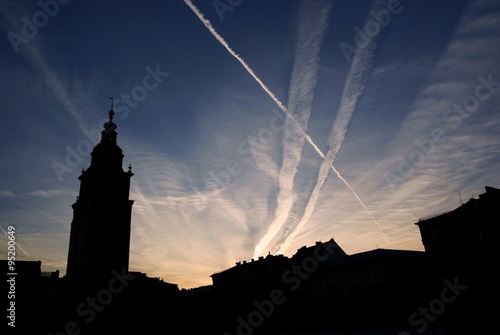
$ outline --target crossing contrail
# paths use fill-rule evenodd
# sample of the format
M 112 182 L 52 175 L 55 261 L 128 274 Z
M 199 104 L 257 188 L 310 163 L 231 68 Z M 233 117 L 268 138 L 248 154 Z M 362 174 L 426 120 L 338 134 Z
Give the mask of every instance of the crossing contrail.
M 304 214 L 295 228 L 287 237 L 285 241 L 279 248 L 278 253 L 283 253 L 291 243 L 295 237 L 305 226 L 313 213 L 327 177 L 328 177 L 329 167 L 332 166 L 339 151 L 345 139 L 348 126 L 356 109 L 360 97 L 363 93 L 365 88 L 372 68 L 375 52 L 378 45 L 379 34 L 372 38 L 364 48 L 356 50 L 345 83 L 338 112 L 329 134 L 328 140 L 329 148 L 325 158 L 321 164 L 316 183 L 304 211 Z M 373 221 L 377 226 L 388 243 L 389 241 L 385 233 L 377 222 L 369 212 L 355 192 L 351 189 Z M 382 5 L 383 1 L 379 1 L 373 4 L 372 9 L 376 9 Z M 343 178 L 337 174 L 341 181 Z M 369 16 L 367 20 L 372 19 Z
M 22 250 L 25 255 L 29 257 L 29 255 L 16 241 L 15 243 L 19 248 L 20 249 Z M 11 236 L 3 229 L 4 228 L 0 226 L 0 228 L 7 236 Z
M 272 242 L 278 235 L 289 218 L 294 202 L 294 186 L 295 178 L 302 155 L 305 139 L 302 135 L 307 128 L 311 112 L 319 65 L 319 56 L 323 38 L 328 26 L 328 21 L 331 8 L 331 2 L 322 2 L 307 3 L 302 2 L 298 10 L 297 37 L 294 66 L 293 66 L 287 104 L 289 114 L 293 115 L 298 124 L 298 128 L 287 118 L 285 122 L 284 135 L 283 158 L 278 180 L 279 192 L 277 198 L 277 206 L 274 214 L 274 218 L 269 227 L 267 232 L 260 240 L 254 248 L 254 258 L 259 256 Z M 281 241 L 286 238 L 287 232 L 286 230 L 280 238 Z
M 183 0 L 191 9 L 210 32 L 226 49 L 236 60 L 238 60 L 247 71 L 285 114 L 287 119 L 292 125 L 298 129 L 300 133 L 312 147 L 322 159 L 325 159 L 325 155 L 314 142 L 304 129 L 300 127 L 298 123 L 279 99 L 274 94 L 257 76 L 241 56 L 238 55 L 218 33 L 212 25 L 209 20 L 204 17 L 204 16 L 192 2 L 191 0 Z M 350 190 L 362 206 L 366 212 L 377 225 L 378 227 L 378 224 L 360 198 L 345 179 L 341 175 L 333 165 L 328 166 Z

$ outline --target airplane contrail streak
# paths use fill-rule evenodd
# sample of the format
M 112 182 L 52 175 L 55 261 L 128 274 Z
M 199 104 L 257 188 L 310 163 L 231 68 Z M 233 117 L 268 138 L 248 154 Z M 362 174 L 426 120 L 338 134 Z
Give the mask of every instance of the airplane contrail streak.
M 256 75 L 254 72 L 244 60 L 241 56 L 240 56 L 233 50 L 230 47 L 223 37 L 219 35 L 208 19 L 205 18 L 203 14 L 198 9 L 190 0 L 184 0 L 184 1 L 198 17 L 205 26 L 212 34 L 226 49 L 230 54 L 240 62 L 247 71 L 259 84 L 265 91 L 276 103 L 281 110 L 286 114 L 288 113 L 286 107 L 282 103 L 267 87 Z
M 212 34 L 226 49 L 230 54 L 240 62 L 247 71 L 257 82 L 266 93 L 274 100 L 277 105 L 291 122 L 293 122 L 295 126 L 299 125 L 298 124 L 294 117 L 290 114 L 288 110 L 284 105 L 264 83 L 258 78 L 254 72 L 244 60 L 244 59 L 231 49 L 227 43 L 216 31 L 211 24 L 209 20 L 205 19 L 203 15 L 194 5 L 190 0 L 183 0 L 193 11 Z M 313 141 L 311 137 L 302 129 L 298 126 L 297 129 L 302 130 L 302 134 L 306 140 L 320 156 L 324 159 L 324 155 L 317 145 Z
M 32 40 L 29 44 L 22 46 L 26 51 L 25 56 L 26 54 L 28 60 L 32 63 L 42 76 L 45 82 L 56 98 L 70 115 L 77 121 L 77 124 L 81 130 L 85 129 L 82 117 L 78 112 L 67 91 L 66 86 L 59 78 L 57 74 L 50 66 L 38 45 L 36 41 Z M 8 25 L 16 29 L 19 16 L 18 11 L 25 12 L 20 8 L 16 8 L 16 5 L 12 5 L 12 12 L 8 11 L 4 11 L 2 14 Z
M 297 122 L 293 116 L 289 113 L 287 109 L 283 104 L 265 84 L 258 78 L 254 72 L 244 60 L 244 59 L 231 49 L 227 42 L 220 36 L 211 24 L 191 1 L 192 0 L 183 0 L 190 8 L 210 32 L 226 49 L 230 54 L 240 62 L 247 71 L 256 81 L 267 94 L 271 97 L 286 116 L 293 124 L 297 125 Z M 378 226 L 378 224 L 359 197 L 345 179 L 341 177 L 341 176 L 337 169 L 332 165 L 329 166 L 340 179 L 349 189 L 351 191 L 367 213 Z M 306 140 L 318 154 L 321 158 L 325 159 L 325 155 L 323 153 L 304 129 L 297 127 Z
M 349 72 L 346 79 L 338 112 L 329 134 L 328 140 L 329 148 L 320 168 L 316 183 L 307 204 L 302 217 L 296 227 L 287 237 L 285 241 L 279 248 L 278 253 L 282 253 L 291 243 L 295 237 L 304 227 L 313 213 L 325 182 L 328 176 L 329 166 L 333 166 L 336 157 L 345 139 L 348 126 L 357 106 L 360 97 L 364 92 L 373 63 L 373 60 L 378 43 L 378 37 L 381 35 L 377 35 L 369 41 L 369 42 L 364 48 L 356 50 Z M 384 236 L 387 242 L 389 241 L 385 233 L 377 222 L 369 212 L 363 203 L 360 202 Z M 373 4 L 372 10 L 382 5 L 383 1 L 379 1 Z M 358 195 L 348 186 L 359 201 Z M 342 180 L 342 176 L 337 176 Z M 367 20 L 372 19 L 369 16 Z
M 29 257 L 29 255 L 16 241 L 15 243 L 19 248 L 20 249 L 22 250 L 25 255 Z M 4 228 L 0 226 L 0 229 L 8 236 L 10 235 L 3 229 Z
M 300 124 L 296 124 L 287 119 L 285 123 L 282 162 L 278 180 L 279 192 L 277 198 L 277 206 L 275 210 L 274 218 L 269 227 L 267 232 L 260 240 L 254 248 L 254 257 L 258 257 L 272 242 L 277 237 L 285 224 L 289 219 L 294 203 L 294 191 L 295 178 L 301 160 L 305 139 L 302 135 L 308 124 L 311 112 L 318 72 L 321 46 L 328 24 L 331 8 L 331 2 L 320 2 L 308 3 L 302 2 L 298 9 L 297 38 L 295 54 L 288 97 L 287 108 L 289 113 Z M 286 238 L 289 230 L 285 230 L 277 243 Z

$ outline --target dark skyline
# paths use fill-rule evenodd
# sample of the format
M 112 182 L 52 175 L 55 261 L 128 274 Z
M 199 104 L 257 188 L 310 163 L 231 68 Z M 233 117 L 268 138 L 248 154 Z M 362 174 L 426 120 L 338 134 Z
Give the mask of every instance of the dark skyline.
M 495 288 L 498 253 L 497 247 L 500 190 L 486 185 L 484 193 L 449 212 L 414 223 L 419 226 L 425 251 L 379 249 L 348 255 L 334 239 L 302 247 L 291 257 L 269 254 L 250 261 L 237 262 L 234 266 L 212 275 L 212 285 L 186 290 L 139 272 L 128 272 L 121 261 L 121 257 L 110 257 L 108 243 L 89 236 L 84 228 L 92 226 L 95 220 L 86 216 L 94 211 L 76 213 L 71 238 L 102 251 L 103 257 L 86 262 L 93 253 L 92 249 L 76 248 L 85 251 L 71 259 L 71 264 L 87 270 L 75 276 L 73 268 L 64 279 L 58 273 L 41 273 L 41 262 L 16 262 L 15 292 L 15 318 L 8 323 L 20 334 L 108 334 L 112 332 L 140 334 L 162 333 L 174 329 L 189 334 L 309 334 L 316 331 L 325 334 L 441 334 L 496 334 L 497 308 L 489 302 L 499 299 Z M 82 195 L 84 203 L 97 205 L 112 204 L 118 198 L 89 197 Z M 105 219 L 110 227 L 121 220 L 122 209 L 115 210 L 116 216 L 109 216 Z M 89 182 L 103 172 L 95 163 L 86 176 Z M 117 246 L 128 239 L 125 235 L 110 242 Z M 75 245 L 71 244 L 68 255 L 75 255 Z M 0 264 L 6 269 L 7 261 L 1 260 Z
M 499 48 L 500 8 L 495 1 L 417 1 L 381 2 L 319 1 L 314 3 L 294 1 L 192 1 L 219 35 L 219 41 L 183 1 L 107 2 L 47 1 L 41 3 L 25 1 L 1 4 L 0 79 L 1 138 L 0 217 L 2 229 L 15 225 L 20 260 L 42 260 L 43 271 L 65 271 L 73 204 L 78 194 L 79 174 L 90 166 L 90 152 L 98 141 L 112 94 L 119 142 L 125 153 L 124 169 L 133 164 L 130 199 L 135 201 L 132 214 L 130 268 L 187 288 L 210 284 L 210 275 L 233 266 L 236 262 L 278 253 L 291 257 L 299 247 L 334 238 L 349 255 L 378 248 L 423 251 L 420 234 L 414 223 L 423 218 L 455 209 L 460 203 L 458 190 L 464 201 L 483 192 L 484 185 L 500 188 L 499 116 L 500 86 Z M 221 36 L 246 65 L 247 69 L 222 44 Z M 6 251 L 6 239 L 0 239 L 0 248 Z

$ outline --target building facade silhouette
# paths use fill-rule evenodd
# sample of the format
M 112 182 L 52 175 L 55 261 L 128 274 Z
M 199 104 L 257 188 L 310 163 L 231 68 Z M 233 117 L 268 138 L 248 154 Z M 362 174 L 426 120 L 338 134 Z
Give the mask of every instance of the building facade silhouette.
M 112 108 L 109 112 L 109 121 L 104 124 L 104 129 L 101 133 L 101 141 L 93 148 L 90 167 L 82 172 L 78 179 L 80 180 L 80 190 L 76 202 L 72 205 L 73 211 L 73 219 L 71 223 L 71 228 L 66 277 L 70 280 L 94 280 L 99 277 L 108 277 L 112 270 L 128 272 L 130 247 L 131 217 L 133 201 L 129 199 L 130 180 L 133 175 L 130 165 L 128 171 L 124 171 L 122 167 L 124 154 L 117 143 L 116 125 L 113 121 L 114 112 Z
M 447 280 L 458 284 L 465 289 L 457 300 L 444 316 L 449 322 L 460 325 L 460 329 L 479 332 L 483 331 L 487 332 L 495 329 L 494 334 L 498 332 L 497 320 L 500 309 L 496 303 L 500 298 L 500 293 L 498 289 L 498 261 L 500 254 L 498 243 L 500 236 L 500 189 L 485 185 L 485 193 L 481 194 L 476 198 L 472 198 L 454 210 L 426 219 L 417 222 L 421 235 L 426 254 L 432 260 L 433 271 L 437 276 L 438 281 Z
M 303 246 L 291 257 L 280 255 L 270 255 L 246 262 L 239 262 L 233 267 L 212 275 L 216 317 L 219 333 L 249 333 L 258 334 L 321 331 L 339 331 L 347 333 L 355 329 L 374 329 L 388 327 L 405 327 L 409 316 L 417 306 L 432 298 L 429 292 L 434 282 L 430 274 L 429 262 L 424 252 L 404 250 L 377 249 L 351 255 L 347 254 L 332 238 L 326 242 L 317 242 L 310 247 Z
M 90 166 L 77 177 L 80 181 L 79 194 L 73 208 L 66 275 L 64 279 L 64 289 L 61 318 L 49 327 L 57 333 L 68 328 L 79 334 L 102 334 L 117 333 L 152 334 L 167 321 L 171 322 L 178 317 L 176 305 L 179 291 L 177 284 L 166 283 L 159 278 L 152 278 L 141 272 L 130 272 L 129 262 L 132 208 L 134 201 L 129 198 L 131 178 L 133 175 L 130 164 L 126 172 L 123 168 L 124 153 L 117 143 L 116 125 L 113 121 L 113 104 L 109 113 L 109 120 L 104 125 L 100 141 L 92 150 Z

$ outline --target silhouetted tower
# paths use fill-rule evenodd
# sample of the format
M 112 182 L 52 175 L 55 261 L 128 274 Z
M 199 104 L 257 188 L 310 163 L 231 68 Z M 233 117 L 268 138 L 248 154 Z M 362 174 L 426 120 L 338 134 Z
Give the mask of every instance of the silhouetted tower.
M 133 201 L 129 199 L 130 179 L 133 175 L 130 165 L 127 172 L 122 169 L 123 156 L 122 150 L 117 144 L 117 134 L 115 130 L 117 126 L 113 123 L 113 103 L 109 112 L 109 121 L 104 124 L 104 129 L 101 133 L 101 140 L 94 148 L 91 154 L 91 165 L 87 170 L 83 170 L 79 177 L 80 183 L 80 191 L 76 201 L 72 206 L 73 210 L 67 267 L 67 278 L 71 281 L 76 281 L 80 283 L 84 281 L 99 282 L 109 277 L 113 269 L 118 272 L 128 272 L 131 223 L 131 216 Z

